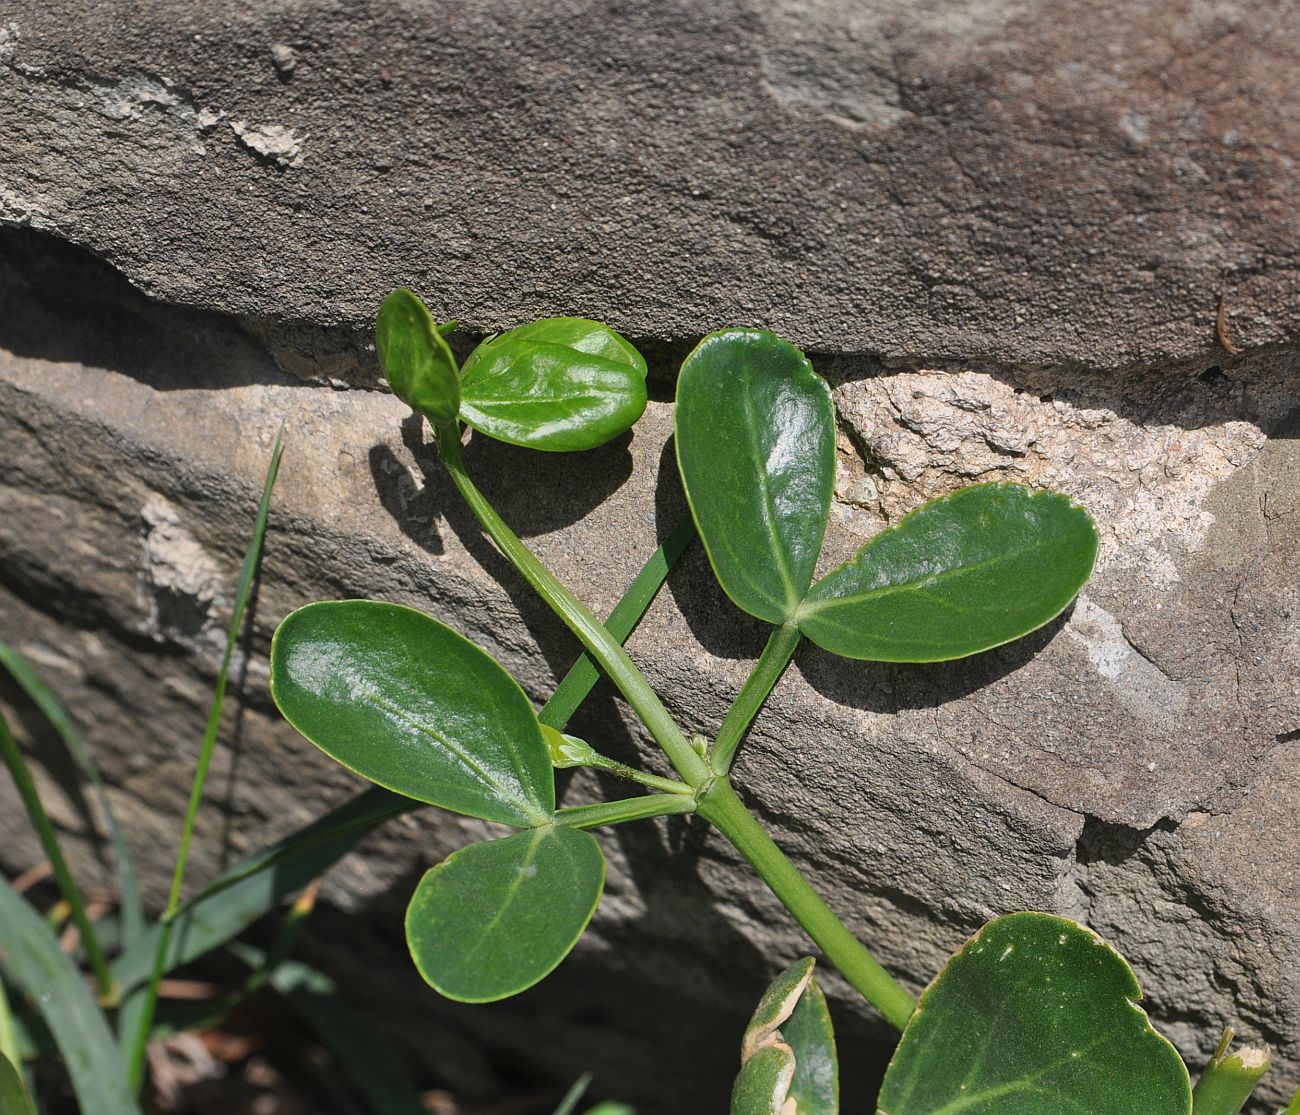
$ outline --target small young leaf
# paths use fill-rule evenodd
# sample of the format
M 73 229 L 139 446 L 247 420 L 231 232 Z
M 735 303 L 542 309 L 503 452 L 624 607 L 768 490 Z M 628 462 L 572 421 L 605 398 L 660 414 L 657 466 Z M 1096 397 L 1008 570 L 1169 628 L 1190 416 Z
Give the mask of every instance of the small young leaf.
M 878 1115 L 1060 1115 L 1065 1111 L 1101 1115 L 1189 1115 L 1192 1090 L 1187 1071 L 1174 1047 L 1151 1027 L 1145 1013 L 1135 1005 L 1141 991 L 1127 963 L 1094 933 L 1070 921 L 1044 914 L 1021 912 L 991 921 L 963 947 L 923 994 L 889 1066 L 878 1102 Z
M 488 1002 L 514 995 L 537 983 L 564 959 L 584 930 L 600 898 L 604 880 L 604 857 L 590 833 L 563 826 L 545 826 L 497 840 L 474 844 L 455 853 L 426 873 L 412 898 L 406 917 L 407 940 L 416 965 L 426 981 L 443 995 L 463 1002 Z
M 681 366 L 675 417 L 677 458 L 688 500 L 715 574 L 727 595 L 745 612 L 777 625 L 792 617 L 808 590 L 822 543 L 830 502 L 835 469 L 834 418 L 829 388 L 798 349 L 767 331 L 733 328 L 707 336 Z
M 414 409 L 438 424 L 455 421 L 460 405 L 460 389 L 455 360 L 443 336 L 423 302 L 410 290 L 399 288 L 385 298 L 376 320 L 376 346 L 381 365 L 394 393 Z
M 472 427 L 497 440 L 540 450 L 573 451 L 596 448 L 631 427 L 643 412 L 647 401 L 646 364 L 639 352 L 617 333 L 601 323 L 579 318 L 553 318 L 521 326 L 482 343 L 467 360 L 462 372 L 460 415 Z
M 554 783 L 550 759 L 533 707 L 515 681 L 493 658 L 451 629 L 415 609 L 374 601 L 312 603 L 287 616 L 275 634 L 271 652 L 271 692 L 281 712 L 302 734 L 342 764 L 390 790 L 464 814 L 523 828 L 547 822 L 555 811 Z
M 541 727 L 542 734 L 548 748 L 552 765 L 558 769 L 595 764 L 601 758 L 588 743 L 576 737 L 565 734 L 543 723 Z
M 926 504 L 871 540 L 854 559 L 831 572 L 813 587 L 796 618 L 802 632 L 824 649 L 850 658 L 894 662 L 935 662 L 964 657 L 1012 641 L 1049 622 L 1068 606 L 1090 575 L 1097 552 L 1097 532 L 1087 512 L 1064 496 L 997 483 L 972 486 Z

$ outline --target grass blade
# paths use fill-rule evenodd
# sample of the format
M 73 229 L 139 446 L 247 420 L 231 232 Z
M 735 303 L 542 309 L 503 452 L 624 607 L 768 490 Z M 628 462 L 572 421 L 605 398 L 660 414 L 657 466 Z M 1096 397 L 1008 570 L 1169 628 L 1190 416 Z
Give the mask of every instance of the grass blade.
M 191 843 L 219 729 L 230 665 L 257 570 L 267 525 L 271 496 L 283 450 L 283 425 L 277 436 L 264 482 L 252 538 L 245 554 L 210 712 L 191 789 L 191 793 L 170 892 L 162 920 L 162 932 L 155 957 L 154 968 L 130 1053 L 128 1075 L 133 1087 L 138 1090 L 143 1078 L 145 1049 L 167 953 L 172 924 L 178 910 Z
M 0 714 L 0 755 L 9 769 L 32 824 L 36 830 L 46 855 L 52 866 L 59 889 L 79 930 L 102 997 L 113 997 L 113 983 L 109 968 L 75 882 L 72 877 L 52 826 L 41 802 L 32 776 L 2 714 Z
M 572 1115 L 579 1101 L 585 1093 L 593 1076 L 589 1072 L 583 1074 L 571 1087 L 559 1105 L 551 1115 Z
M 219 878 L 183 906 L 174 919 L 163 965 L 165 973 L 225 944 L 336 863 L 378 824 L 419 804 L 377 788 L 362 793 L 315 822 L 281 840 Z M 153 925 L 139 942 L 116 961 L 113 970 L 125 997 L 148 981 L 163 933 L 161 925 Z
M 0 661 L 59 736 L 92 788 L 101 810 L 113 850 L 114 864 L 118 882 L 123 944 L 129 946 L 143 931 L 145 921 L 134 862 L 111 804 L 102 777 L 71 716 L 27 661 L 15 648 L 0 641 Z
M 103 1015 L 74 963 L 64 952 L 39 913 L 6 882 L 0 878 L 0 925 L 5 926 L 5 939 L 0 951 L 0 975 L 31 1001 L 44 1018 L 58 1046 L 83 1111 L 97 1115 L 141 1115 L 124 1072 L 122 1056 Z
M 400 1058 L 390 1045 L 377 1035 L 372 1024 L 350 1005 L 330 978 L 315 968 L 298 961 L 283 961 L 271 970 L 268 983 L 289 1002 L 335 1057 L 352 1079 L 375 1115 L 427 1115 L 419 1093 Z M 261 951 L 238 943 L 231 950 L 255 970 L 264 969 L 269 959 Z

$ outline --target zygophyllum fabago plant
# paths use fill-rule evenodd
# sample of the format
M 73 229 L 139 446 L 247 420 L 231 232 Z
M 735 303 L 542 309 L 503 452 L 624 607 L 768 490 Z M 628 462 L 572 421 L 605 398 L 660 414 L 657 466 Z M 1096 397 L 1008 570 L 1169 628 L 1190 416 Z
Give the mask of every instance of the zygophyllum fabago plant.
M 737 748 L 803 638 L 851 659 L 908 664 L 956 659 L 1007 643 L 1050 622 L 1068 606 L 1092 571 L 1098 538 L 1087 512 L 1063 496 L 1008 484 L 979 484 L 922 506 L 871 540 L 852 560 L 814 581 L 831 501 L 836 455 L 830 390 L 798 349 L 768 332 L 734 328 L 706 336 L 680 368 L 675 419 L 677 460 L 695 524 L 722 589 L 739 608 L 772 626 L 770 639 L 712 740 L 688 739 L 613 633 L 528 551 L 475 485 L 462 458 L 463 427 L 521 446 L 553 451 L 591 449 L 630 427 L 646 405 L 645 362 L 627 341 L 599 322 L 568 318 L 539 321 L 486 340 L 459 369 L 440 328 L 414 293 L 399 289 L 384 302 L 377 323 L 378 354 L 394 391 L 431 423 L 443 462 L 460 493 L 496 546 L 575 635 L 672 762 L 674 779 L 627 769 L 562 730 L 572 705 L 554 699 L 539 716 L 517 683 L 491 657 L 442 622 L 407 607 L 361 600 L 309 604 L 282 622 L 272 647 L 272 691 L 283 714 L 313 743 L 372 782 L 413 799 L 515 828 L 515 834 L 466 847 L 427 872 L 410 901 L 405 931 L 417 969 L 443 995 L 470 1003 L 496 1000 L 531 987 L 559 963 L 581 935 L 601 897 L 605 859 L 589 829 L 670 814 L 697 814 L 736 846 L 832 964 L 903 1035 L 875 1105 L 881 1115 L 1190 1115 L 1194 1100 L 1187 1068 L 1138 1007 L 1139 985 L 1123 959 L 1088 929 L 1044 913 L 1015 914 L 992 921 L 955 955 L 918 1002 L 879 964 L 798 872 L 738 798 L 729 776 Z M 830 1115 L 839 1107 L 830 1017 L 807 959 L 787 970 L 769 989 L 745 1037 L 732 1111 L 737 1115 Z M 1268 1059 L 1222 1050 L 1197 1089 L 1196 1115 L 1225 1115 L 1240 1109 Z M 647 792 L 624 799 L 557 809 L 553 769 L 580 765 L 617 769 Z

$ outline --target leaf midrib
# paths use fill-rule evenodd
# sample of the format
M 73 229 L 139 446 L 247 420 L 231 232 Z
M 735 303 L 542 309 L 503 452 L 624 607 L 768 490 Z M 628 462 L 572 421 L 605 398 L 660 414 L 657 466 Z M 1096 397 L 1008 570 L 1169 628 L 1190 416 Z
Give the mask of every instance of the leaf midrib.
M 890 596 L 903 592 L 912 592 L 952 578 L 990 568 L 1007 562 L 1021 559 L 1047 546 L 1047 540 L 1040 539 L 1025 547 L 1012 552 L 1000 554 L 974 563 L 956 566 L 920 577 L 915 577 L 900 583 L 884 585 L 847 596 L 838 596 L 819 599 L 806 599 L 799 610 L 801 620 L 839 607 Z M 865 554 L 848 565 L 863 564 L 871 555 Z M 836 575 L 840 570 L 834 570 L 821 583 Z M 818 586 L 814 586 L 812 592 L 816 592 Z

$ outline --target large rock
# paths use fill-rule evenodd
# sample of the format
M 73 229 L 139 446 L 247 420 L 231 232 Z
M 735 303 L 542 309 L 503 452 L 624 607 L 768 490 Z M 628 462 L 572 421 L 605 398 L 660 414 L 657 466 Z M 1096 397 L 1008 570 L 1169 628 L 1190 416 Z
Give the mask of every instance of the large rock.
M 283 365 L 315 379 L 370 377 L 347 341 L 364 333 L 381 295 L 400 282 L 427 292 L 436 311 L 483 331 L 552 313 L 582 311 L 639 336 L 678 340 L 730 323 L 762 324 L 816 350 L 875 352 L 908 363 L 977 358 L 1008 364 L 1125 365 L 1198 356 L 1214 349 L 1219 298 L 1237 345 L 1293 342 L 1297 335 L 1300 108 L 1291 90 L 1300 51 L 1300 21 L 1290 4 L 1188 0 L 1081 5 L 1067 0 L 904 0 L 518 4 L 515 0 L 419 5 L 318 0 L 114 3 L 79 0 L 10 0 L 0 22 L 0 219 L 50 230 L 93 249 L 158 298 L 243 315 L 259 323 Z
M 22 2 L 0 20 L 0 225 L 0 269 L 0 625 L 70 702 L 98 749 L 156 898 L 166 878 L 258 485 L 281 418 L 289 440 L 250 639 L 195 862 L 195 879 L 314 815 L 357 787 L 278 720 L 265 694 L 266 648 L 277 619 L 309 598 L 377 595 L 433 610 L 503 659 L 539 701 L 577 653 L 573 642 L 482 538 L 405 409 L 373 385 L 368 322 L 383 291 L 409 281 L 476 332 L 555 311 L 603 316 L 653 344 L 658 380 L 698 333 L 738 319 L 772 327 L 813 348 L 834 389 L 842 436 L 828 563 L 922 500 L 976 479 L 1007 478 L 1066 491 L 1094 511 L 1103 537 L 1098 574 L 1070 614 L 1022 643 L 949 667 L 866 667 L 803 648 L 747 742 L 737 777 L 763 820 L 849 923 L 914 988 L 987 916 L 1025 907 L 1066 912 L 1106 933 L 1134 962 L 1158 1022 L 1199 1062 L 1226 1021 L 1279 1047 L 1268 1098 L 1300 1078 L 1300 836 L 1300 681 L 1295 222 L 1296 109 L 1285 84 L 1298 39 L 1278 5 L 1133 5 L 814 3 L 542 9 L 478 3 L 441 12 L 395 5 L 39 5 Z M 558 974 L 514 1004 L 453 1009 L 419 984 L 400 953 L 400 910 L 419 870 L 485 828 L 429 810 L 391 825 L 333 874 L 313 951 L 447 1077 L 484 1089 L 495 1050 L 556 1081 L 596 1067 L 604 1090 L 637 1100 L 646 1112 L 721 1109 L 741 1021 L 767 975 L 807 944 L 734 853 L 695 823 L 676 821 L 603 833 L 611 884 L 590 935 Z M 683 508 L 661 399 L 629 439 L 567 459 L 471 441 L 470 465 L 505 515 L 579 595 L 604 612 Z M 728 604 L 693 547 L 630 645 L 687 729 L 712 733 L 764 635 Z M 601 688 L 580 727 L 623 758 L 660 761 Z M 0 862 L 13 871 L 40 857 L 7 786 L 0 786 Z M 60 825 L 85 835 L 84 807 L 24 716 Z M 887 1040 L 832 978 L 851 1044 Z M 618 789 L 576 777 L 563 790 L 569 803 Z

